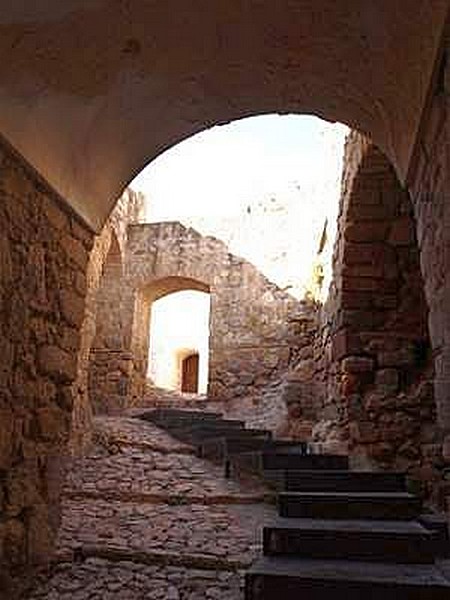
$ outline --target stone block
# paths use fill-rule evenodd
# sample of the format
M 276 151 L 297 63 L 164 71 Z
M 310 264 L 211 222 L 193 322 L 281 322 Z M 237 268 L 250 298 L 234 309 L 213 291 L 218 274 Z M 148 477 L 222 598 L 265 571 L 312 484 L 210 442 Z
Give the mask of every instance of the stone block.
M 369 292 L 386 291 L 386 287 L 389 282 L 379 279 L 363 276 L 357 276 L 359 275 L 353 277 L 344 276 L 342 282 L 342 289 L 346 291 L 353 291 L 360 292 L 358 291 Z M 354 271 L 358 271 L 358 268 L 354 268 Z
M 13 271 L 12 260 L 10 250 L 10 243 L 8 238 L 5 233 L 0 233 L 0 284 L 3 289 L 7 289 L 11 282 Z
M 373 371 L 374 367 L 374 361 L 371 357 L 355 356 L 349 356 L 344 359 L 341 364 L 341 368 L 344 373 L 360 374 L 361 373 L 369 373 Z
M 94 242 L 94 237 L 93 233 L 76 218 L 72 216 L 71 221 L 71 231 L 74 237 L 81 241 L 85 247 L 88 251 L 92 249 Z
M 413 347 L 407 344 L 402 347 L 394 350 L 381 350 L 377 355 L 379 367 L 386 367 L 411 368 L 416 362 L 416 354 Z
M 46 345 L 40 348 L 38 352 L 38 368 L 43 375 L 48 375 L 57 382 L 66 383 L 70 383 L 76 378 L 76 357 L 56 346 Z
M 44 504 L 37 504 L 30 513 L 27 525 L 27 536 L 28 546 L 27 551 L 29 560 L 31 564 L 46 564 L 53 555 L 54 546 L 53 542 L 54 538 L 54 531 L 52 531 L 48 517 L 49 508 Z
M 332 346 L 332 360 L 337 361 L 348 355 L 357 354 L 363 349 L 358 335 L 352 333 L 347 329 L 342 329 L 333 335 L 331 344 Z
M 395 220 L 392 225 L 389 233 L 388 242 L 395 246 L 407 246 L 415 242 L 415 234 L 414 223 L 409 215 L 405 215 Z
M 388 205 L 376 204 L 361 204 L 355 201 L 350 207 L 348 213 L 348 218 L 354 221 L 362 222 L 367 221 L 381 221 L 385 220 L 391 216 L 393 211 L 393 207 Z
M 349 242 L 354 242 L 358 243 L 363 242 L 379 242 L 385 240 L 389 227 L 389 222 L 381 221 L 376 221 L 372 222 L 369 221 L 365 222 L 352 222 L 347 224 L 344 230 L 344 238 Z
M 74 327 L 64 327 L 59 342 L 59 346 L 64 350 L 70 353 L 77 353 L 80 343 L 80 336 L 81 338 L 80 330 Z
M 67 257 L 70 261 L 74 262 L 76 266 L 84 272 L 86 270 L 88 262 L 88 253 L 83 244 L 77 239 L 65 233 L 61 240 L 61 244 L 65 252 Z
M 366 330 L 371 330 L 383 323 L 385 317 L 382 312 L 369 309 L 367 310 L 350 309 L 340 310 L 337 321 L 337 327 L 348 327 L 357 331 Z
M 384 273 L 384 269 L 382 264 L 378 264 L 372 263 L 373 264 L 350 265 L 343 265 L 342 273 L 344 277 L 366 277 L 378 279 L 383 278 Z
M 450 434 L 448 434 L 445 438 L 443 443 L 442 450 L 442 454 L 444 459 L 446 463 L 450 464 Z
M 68 218 L 67 216 L 56 203 L 55 201 L 47 196 L 43 196 L 42 201 L 42 206 L 44 214 L 52 228 L 56 230 L 62 230 L 68 227 Z
M 383 393 L 394 393 L 398 390 L 399 382 L 399 373 L 397 369 L 391 368 L 385 368 L 377 371 L 375 375 L 375 385 L 378 390 Z
M 13 447 L 14 427 L 14 416 L 12 411 L 9 407 L 5 409 L 0 409 L 0 469 L 5 469 L 10 466 L 11 456 Z
M 2 385 L 6 383 L 13 366 L 14 356 L 14 345 L 4 335 L 0 335 L 0 355 L 1 359 L 0 366 L 0 390 Z
M 374 308 L 378 308 L 383 310 L 390 309 L 395 309 L 398 304 L 398 298 L 396 293 L 388 294 L 384 293 L 380 293 L 373 296 L 373 304 Z
M 86 294 L 87 290 L 87 279 L 85 274 L 79 271 L 78 270 L 75 276 L 74 289 L 80 296 L 84 298 Z
M 60 409 L 56 406 L 41 407 L 37 411 L 37 423 L 40 437 L 46 441 L 53 441 L 64 440 L 66 436 L 69 424 L 68 420 L 69 418 L 68 414 Z
M 343 289 L 341 292 L 341 305 L 344 310 L 356 310 L 360 309 L 367 310 L 372 310 L 374 306 L 377 296 L 373 291 L 352 290 Z
M 384 244 L 374 242 L 372 243 L 346 243 L 344 250 L 343 262 L 347 265 L 376 264 L 384 264 L 390 262 L 396 263 L 395 250 Z
M 71 289 L 62 289 L 59 294 L 61 312 L 66 322 L 73 327 L 80 327 L 84 317 L 85 303 L 84 299 L 77 294 Z
M 4 552 L 5 562 L 14 566 L 18 566 L 25 563 L 26 557 L 26 532 L 24 524 L 17 518 L 6 520 L 3 528 Z

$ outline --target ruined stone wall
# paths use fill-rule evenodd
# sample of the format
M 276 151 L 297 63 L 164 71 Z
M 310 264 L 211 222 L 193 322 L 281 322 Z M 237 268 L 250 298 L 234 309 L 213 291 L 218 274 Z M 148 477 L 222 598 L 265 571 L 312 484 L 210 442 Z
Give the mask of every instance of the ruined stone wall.
M 434 385 L 438 423 L 443 432 L 443 455 L 439 467 L 443 470 L 450 468 L 450 274 L 450 193 L 449 189 L 450 175 L 450 50 L 449 33 L 442 61 L 436 74 L 435 82 L 428 108 L 422 120 L 419 143 L 417 147 L 416 159 L 410 174 L 409 181 L 417 225 L 417 236 L 420 249 L 421 268 L 424 276 L 425 293 L 429 309 L 429 327 L 435 367 Z M 441 486 L 442 497 L 446 499 L 448 509 L 450 513 L 450 485 L 448 481 Z
M 84 453 L 90 446 L 92 434 L 92 417 L 93 413 L 92 406 L 88 391 L 88 369 L 90 353 L 96 330 L 96 300 L 103 267 L 111 242 L 111 227 L 105 227 L 101 234 L 95 238 L 94 244 L 89 257 L 89 261 L 86 273 L 86 292 L 84 316 L 80 333 L 80 348 L 77 363 L 77 376 L 72 386 L 74 398 L 74 404 L 72 414 L 72 420 L 69 445 L 70 453 L 76 455 Z
M 406 470 L 423 482 L 428 494 L 434 481 L 440 478 L 437 458 L 441 450 L 432 385 L 433 367 L 427 323 L 428 311 L 424 295 L 412 204 L 408 192 L 401 187 L 389 162 L 371 142 L 357 133 L 352 133 L 347 140 L 337 237 L 334 250 L 333 280 L 327 303 L 321 310 L 321 327 L 314 346 L 314 381 L 321 381 L 321 388 L 316 396 L 318 420 L 313 431 L 314 439 L 327 449 L 349 452 L 357 463 L 370 467 Z
M 109 255 L 114 254 L 121 265 L 126 245 L 128 224 L 138 220 L 143 209 L 143 196 L 128 188 L 118 200 L 116 205 L 102 231 L 96 237 L 91 251 L 86 275 L 87 289 L 83 322 L 80 334 L 81 342 L 78 358 L 77 377 L 73 385 L 74 403 L 70 441 L 70 452 L 74 455 L 83 453 L 90 446 L 92 433 L 92 415 L 96 408 L 95 390 L 89 388 L 89 372 L 95 376 L 92 371 L 98 355 L 100 363 L 105 356 L 104 335 L 96 330 L 97 312 L 103 310 L 99 320 L 104 325 L 109 322 L 108 310 L 112 307 L 107 302 L 111 284 L 107 280 L 111 270 L 106 262 Z M 113 301 L 112 306 L 119 310 L 121 306 Z M 113 299 L 116 290 L 111 290 Z M 116 326 L 117 318 L 113 324 Z
M 7 572 L 50 559 L 54 535 L 58 524 L 58 500 L 74 399 L 72 385 L 75 380 L 86 289 L 86 268 L 94 237 L 80 221 L 67 211 L 55 193 L 6 146 L 0 146 L 0 344 L 1 348 L 0 417 L 0 588 L 7 598 L 14 598 L 13 590 L 8 590 Z M 21 575 L 19 580 L 23 585 L 27 579 Z
M 123 262 L 121 250 L 114 235 L 105 262 L 96 300 L 96 332 L 90 354 L 89 379 L 89 395 L 94 412 L 107 412 L 109 406 L 113 406 L 118 410 L 123 408 L 128 394 L 128 369 L 130 365 L 124 356 L 130 344 L 130 328 L 126 323 L 127 317 L 132 318 L 123 309 L 123 300 L 127 290 L 123 282 Z
M 291 312 L 297 310 L 298 302 L 269 281 L 250 263 L 229 253 L 225 244 L 214 238 L 202 236 L 193 229 L 187 229 L 178 222 L 146 225 L 133 225 L 129 227 L 122 289 L 113 294 L 120 305 L 121 318 L 127 324 L 119 336 L 121 345 L 116 345 L 117 355 L 115 363 L 122 362 L 116 368 L 111 362 L 112 354 L 102 356 L 103 363 L 93 371 L 92 382 L 96 387 L 94 393 L 114 410 L 124 405 L 110 400 L 115 391 L 111 386 L 122 386 L 122 392 L 137 399 L 142 391 L 147 369 L 149 312 L 153 301 L 165 294 L 183 289 L 200 289 L 211 293 L 209 396 L 226 400 L 257 392 L 270 380 L 286 369 L 292 358 L 296 342 L 295 327 L 290 319 Z M 111 384 L 109 389 L 106 380 L 109 376 Z M 104 326 L 99 322 L 99 331 Z

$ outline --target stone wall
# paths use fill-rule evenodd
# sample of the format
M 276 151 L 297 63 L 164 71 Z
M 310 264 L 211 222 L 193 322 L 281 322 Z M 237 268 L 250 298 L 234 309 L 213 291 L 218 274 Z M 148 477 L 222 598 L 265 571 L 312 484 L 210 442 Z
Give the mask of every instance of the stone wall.
M 334 253 L 333 278 L 327 303 L 321 309 L 320 321 L 321 325 L 315 340 L 312 359 L 301 360 L 296 369 L 301 377 L 313 374 L 316 423 L 313 430 L 313 439 L 323 448 L 352 454 L 354 463 L 365 467 L 406 470 L 424 483 L 425 492 L 429 493 L 440 476 L 440 433 L 436 425 L 436 411 L 433 394 L 433 363 L 427 324 L 428 312 L 420 269 L 415 220 L 409 194 L 401 187 L 389 162 L 371 142 L 357 133 L 352 133 L 347 140 L 337 236 Z
M 450 275 L 450 194 L 449 190 L 450 174 L 450 67 L 449 57 L 450 49 L 449 37 L 447 32 L 447 45 L 437 72 L 427 112 L 423 118 L 415 162 L 410 172 L 409 182 L 417 224 L 417 236 L 420 249 L 421 268 L 424 275 L 425 294 L 429 308 L 429 327 L 435 367 L 434 386 L 438 423 L 444 434 L 443 450 L 444 468 L 450 469 Z M 442 495 L 447 497 L 448 509 L 450 513 L 450 485 L 448 481 L 442 486 Z
M 284 371 L 290 363 L 297 343 L 294 316 L 300 303 L 268 280 L 250 263 L 229 253 L 225 244 L 215 238 L 202 236 L 197 232 L 178 223 L 155 224 L 129 226 L 123 279 L 119 288 L 111 287 L 117 310 L 102 311 L 104 318 L 98 324 L 98 331 L 108 330 L 112 335 L 110 346 L 117 353 L 96 352 L 96 366 L 92 368 L 92 390 L 103 409 L 116 410 L 124 405 L 124 396 L 128 394 L 137 401 L 141 393 L 147 370 L 149 313 L 153 301 L 171 292 L 186 289 L 199 289 L 211 293 L 209 396 L 225 400 L 255 394 Z M 114 287 L 113 278 L 109 277 L 110 285 Z
M 67 210 L 59 198 L 22 160 L 4 144 L 0 148 L 0 344 L 1 348 L 0 417 L 0 591 L 8 590 L 7 573 L 19 572 L 21 568 L 49 560 L 59 515 L 58 507 L 60 486 L 69 435 L 74 397 L 72 385 L 77 374 L 77 360 L 87 284 L 86 269 L 93 240 L 91 232 Z M 5 592 L 6 598 L 14 598 L 12 589 Z M 25 585 L 26 577 L 22 575 L 16 580 Z
M 128 188 L 118 200 L 116 205 L 101 233 L 95 237 L 93 248 L 90 253 L 86 277 L 87 289 L 84 317 L 80 335 L 82 344 L 78 355 L 77 378 L 73 385 L 74 401 L 70 442 L 71 454 L 82 454 L 90 446 L 92 430 L 92 415 L 96 408 L 96 401 L 94 390 L 89 388 L 89 375 L 96 377 L 90 368 L 96 362 L 94 356 L 98 353 L 99 357 L 105 357 L 105 332 L 96 330 L 97 312 L 101 310 L 100 321 L 103 326 L 108 322 L 108 314 L 112 307 L 117 306 L 114 302 L 114 293 L 118 289 L 112 290 L 113 303 L 108 303 L 108 291 L 111 286 L 110 280 L 117 272 L 120 276 L 127 237 L 127 228 L 129 223 L 138 221 L 143 208 L 143 196 Z M 119 322 L 117 318 L 113 320 L 115 327 Z

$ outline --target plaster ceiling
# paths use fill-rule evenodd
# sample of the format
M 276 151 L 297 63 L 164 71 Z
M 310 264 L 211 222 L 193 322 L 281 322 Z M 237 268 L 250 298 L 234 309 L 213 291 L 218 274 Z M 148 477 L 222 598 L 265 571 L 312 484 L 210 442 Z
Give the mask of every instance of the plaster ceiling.
M 154 157 L 182 139 L 209 126 L 250 115 L 277 112 L 308 113 L 343 122 L 366 133 L 388 154 L 401 179 L 405 179 L 435 63 L 449 4 L 447 0 L 209 0 L 39 0 L 0 0 L 0 132 L 95 230 L 101 227 L 125 185 Z

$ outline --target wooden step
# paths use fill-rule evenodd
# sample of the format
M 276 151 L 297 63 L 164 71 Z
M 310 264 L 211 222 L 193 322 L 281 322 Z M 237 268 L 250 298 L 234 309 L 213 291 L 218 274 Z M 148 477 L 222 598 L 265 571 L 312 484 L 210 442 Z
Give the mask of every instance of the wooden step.
M 405 600 L 448 600 L 450 596 L 450 582 L 436 565 L 426 564 L 396 564 L 339 560 L 328 560 L 304 559 L 293 557 L 263 557 L 256 562 L 245 575 L 245 600 L 331 600 Z
M 406 492 L 281 492 L 278 497 L 279 514 L 283 517 L 316 518 L 325 519 L 352 519 L 403 520 L 414 519 L 420 514 L 421 502 L 419 498 Z
M 383 562 L 414 563 L 433 563 L 437 550 L 437 536 L 415 521 L 337 520 L 278 518 L 269 526 L 265 527 L 263 533 L 265 555 L 296 555 L 300 557 L 320 559 L 341 559 Z

